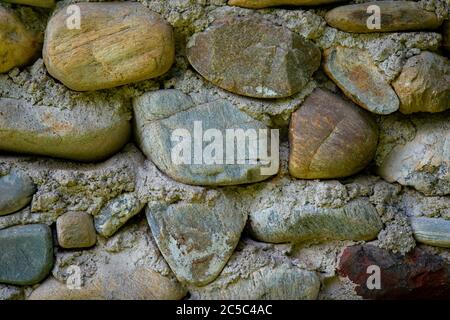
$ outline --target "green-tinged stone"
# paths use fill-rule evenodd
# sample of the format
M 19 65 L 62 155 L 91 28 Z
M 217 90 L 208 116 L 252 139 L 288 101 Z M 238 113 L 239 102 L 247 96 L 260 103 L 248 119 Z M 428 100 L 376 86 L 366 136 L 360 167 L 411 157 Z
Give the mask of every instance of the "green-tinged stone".
M 275 174 L 278 170 L 278 163 L 264 157 L 264 153 L 269 156 L 272 144 L 279 142 L 270 140 L 268 128 L 262 123 L 242 112 L 228 101 L 221 99 L 195 106 L 191 98 L 177 90 L 162 90 L 148 93 L 134 100 L 134 109 L 136 125 L 136 139 L 143 153 L 163 172 L 175 180 L 186 184 L 218 186 L 223 185 L 234 185 L 261 181 Z M 249 151 L 249 143 L 244 147 L 235 143 L 234 153 L 227 154 L 226 147 L 226 138 L 232 139 L 228 136 L 227 128 L 237 134 L 241 130 L 240 138 L 246 138 L 246 132 L 258 134 L 256 139 L 261 138 L 261 129 L 265 130 L 265 137 L 268 137 L 268 143 L 259 147 L 258 155 L 263 155 L 255 158 Z M 209 129 L 213 129 L 216 135 L 210 141 L 203 141 L 204 135 Z M 218 147 L 213 150 L 221 149 L 224 154 L 206 153 L 207 147 L 213 144 Z M 217 160 L 221 163 L 205 160 L 209 154 L 217 155 Z M 259 143 L 249 135 L 247 141 Z M 183 132 L 182 139 L 174 134 Z M 195 149 L 196 142 L 201 148 Z M 227 163 L 226 159 L 232 159 L 231 163 Z M 178 154 L 182 160 L 177 160 Z M 244 150 L 246 155 L 241 155 Z
M 437 218 L 417 217 L 413 217 L 410 219 L 413 232 L 415 238 L 418 242 L 433 246 L 441 247 L 450 248 L 450 221 L 445 219 Z
M 396 94 L 388 82 L 378 68 L 373 62 L 368 52 L 358 49 L 338 46 L 334 48 L 329 49 L 324 52 L 325 61 L 324 62 L 324 69 L 327 74 L 350 99 L 360 106 L 374 113 L 384 115 L 392 113 L 399 109 L 399 100 Z
M 54 107 L 36 105 L 20 100 L 5 98 L 0 98 L 0 150 L 17 153 L 34 154 L 83 161 L 93 161 L 102 160 L 120 150 L 128 140 L 131 132 L 130 116 L 123 106 L 91 104 L 77 106 L 71 109 L 61 109 Z
M 0 216 L 5 215 L 16 212 L 26 206 L 31 200 L 33 196 L 36 191 L 36 187 L 30 177 L 25 173 L 18 170 L 12 170 L 10 173 L 4 176 L 0 177 Z
M 237 245 L 246 222 L 247 214 L 237 208 L 225 198 L 220 198 L 211 204 L 193 203 L 186 203 L 182 202 L 170 205 L 155 203 L 149 205 L 147 209 L 147 218 L 154 237 L 162 254 L 177 277 L 181 282 L 201 286 L 211 282 L 218 276 L 230 257 Z
M 327 13 L 325 18 L 328 24 L 337 29 L 348 32 L 364 33 L 373 32 L 381 32 L 404 31 L 437 29 L 441 25 L 442 21 L 435 13 L 422 9 L 419 4 L 413 1 L 378 1 L 342 6 L 333 9 Z M 371 17 L 375 17 L 375 11 L 369 6 L 376 6 L 379 8 L 380 20 L 380 28 L 372 27 L 373 22 Z
M 127 193 L 119 196 L 107 204 L 95 218 L 95 228 L 99 234 L 105 237 L 110 237 L 116 232 L 131 218 L 140 212 L 144 205 L 139 200 L 134 193 Z
M 47 8 L 51 8 L 55 6 L 55 0 L 2 0 L 2 1 L 10 3 L 27 5 L 32 6 Z
M 0 283 L 19 285 L 33 285 L 43 280 L 50 272 L 52 268 L 54 260 L 53 255 L 53 244 L 51 230 L 47 225 L 38 224 L 34 225 L 17 226 L 2 230 L 0 230 Z
M 381 230 L 383 225 L 375 208 L 369 202 L 361 200 L 355 200 L 339 208 L 323 208 L 310 205 L 304 205 L 292 208 L 289 210 L 277 207 L 271 207 L 250 213 L 250 232 L 257 239 L 261 241 L 274 243 L 295 242 L 319 242 L 337 240 L 373 240 Z

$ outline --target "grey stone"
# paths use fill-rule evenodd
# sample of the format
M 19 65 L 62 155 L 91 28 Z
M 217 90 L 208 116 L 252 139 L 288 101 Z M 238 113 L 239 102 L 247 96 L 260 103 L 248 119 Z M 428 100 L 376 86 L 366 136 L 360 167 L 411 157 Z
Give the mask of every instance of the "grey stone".
M 413 187 L 427 195 L 450 195 L 450 115 L 448 111 L 433 115 L 422 114 L 405 117 L 395 117 L 382 120 L 380 135 L 380 141 L 377 153 L 377 173 L 388 182 L 397 182 L 403 185 Z
M 24 292 L 23 288 L 18 286 L 4 285 L 0 284 L 0 301 L 7 300 L 23 300 L 24 298 Z
M 52 268 L 54 259 L 53 256 L 53 244 L 51 230 L 47 225 L 29 225 L 12 227 L 4 230 L 0 230 L 0 283 L 19 285 L 33 285 L 43 280 L 50 272 Z
M 140 212 L 145 204 L 141 202 L 134 193 L 127 193 L 119 196 L 108 203 L 95 218 L 95 230 L 101 235 L 105 237 L 110 237 L 131 218 Z
M 303 242 L 305 241 L 316 242 L 336 240 L 373 240 L 381 230 L 383 226 L 376 210 L 368 201 L 360 200 L 350 202 L 341 208 L 319 208 L 316 206 L 308 205 L 289 207 L 282 205 L 263 209 L 250 214 L 250 231 L 253 236 L 260 241 L 276 243 L 291 242 Z
M 0 150 L 10 152 L 42 155 L 84 161 L 94 161 L 103 159 L 119 151 L 128 140 L 131 132 L 130 117 L 123 106 L 103 105 L 92 104 L 63 110 L 55 107 L 50 107 L 31 104 L 21 100 L 5 98 L 0 98 Z
M 16 170 L 12 170 L 10 173 L 4 176 L 0 177 L 0 216 L 10 214 L 18 211 L 30 203 L 34 193 L 36 192 L 36 188 L 33 182 L 29 176 L 23 172 Z
M 30 300 L 171 300 L 182 299 L 186 294 L 186 290 L 176 279 L 159 252 L 153 240 L 146 221 L 142 219 L 139 223 L 127 226 L 109 239 L 100 239 L 97 245 L 89 250 L 68 250 L 57 252 L 55 266 L 52 272 L 53 276 L 48 277 L 40 286 L 34 288 L 29 297 Z
M 417 242 L 423 243 L 428 245 L 440 247 L 450 248 L 450 221 L 444 219 L 438 218 L 416 217 L 412 217 L 410 220 L 413 231 L 414 236 Z
M 319 278 L 315 272 L 302 269 L 296 266 L 283 254 L 265 244 L 246 241 L 240 244 L 240 248 L 235 252 L 229 262 L 220 275 L 215 281 L 203 287 L 190 287 L 191 299 L 196 300 L 308 300 L 316 299 L 320 288 L 320 282 Z
M 187 54 L 189 61 L 196 71 L 216 85 L 231 92 L 247 96 L 259 98 L 278 98 L 290 96 L 302 90 L 311 79 L 312 74 L 317 70 L 320 64 L 321 52 L 313 43 L 284 27 L 278 26 L 266 20 L 256 17 L 250 18 L 228 17 L 217 21 L 205 31 L 194 35 L 188 43 Z
M 226 198 L 221 197 L 207 204 L 199 203 L 187 203 L 181 202 L 169 205 L 154 203 L 149 204 L 147 211 L 147 218 L 153 234 L 160 250 L 177 277 L 182 282 L 201 286 L 211 282 L 219 275 L 237 245 L 242 231 L 246 223 L 247 215 L 236 207 Z
M 134 102 L 137 141 L 141 149 L 154 164 L 163 172 L 178 182 L 194 185 L 223 186 L 257 182 L 266 179 L 278 171 L 278 163 L 267 161 L 249 156 L 249 150 L 245 150 L 244 159 L 240 158 L 239 148 L 234 148 L 233 164 L 226 164 L 226 158 L 231 158 L 226 152 L 226 145 L 227 129 L 241 129 L 245 131 L 252 128 L 260 135 L 260 129 L 268 129 L 265 125 L 242 112 L 226 100 L 219 100 L 195 106 L 191 98 L 176 90 L 162 90 L 164 91 L 149 92 L 138 98 Z M 207 164 L 203 158 L 199 165 L 195 163 L 194 157 L 196 153 L 193 144 L 198 143 L 196 135 L 195 122 L 202 127 L 201 140 L 208 129 L 218 129 L 223 139 L 213 137 L 214 145 L 219 144 L 223 151 L 223 155 L 218 154 L 219 163 Z M 177 156 L 181 154 L 175 149 L 184 144 L 187 141 L 189 150 L 182 153 L 188 160 L 175 163 L 172 152 Z M 173 141 L 173 132 L 179 129 L 189 132 L 189 139 L 183 137 L 182 141 Z M 202 141 L 201 157 L 206 151 L 207 146 L 212 146 L 213 140 L 209 143 Z M 274 142 L 269 141 L 266 147 L 265 154 L 270 154 L 269 150 Z M 270 166 L 275 169 L 269 173 L 263 171 Z M 246 162 L 239 165 L 238 160 Z

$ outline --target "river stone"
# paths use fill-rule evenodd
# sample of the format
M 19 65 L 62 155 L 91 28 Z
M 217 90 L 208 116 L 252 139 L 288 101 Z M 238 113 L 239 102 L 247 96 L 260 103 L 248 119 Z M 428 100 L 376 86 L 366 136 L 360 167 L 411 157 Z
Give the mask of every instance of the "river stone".
M 185 203 L 181 202 L 169 205 L 154 203 L 149 204 L 147 211 L 147 219 L 155 239 L 162 254 L 180 282 L 198 286 L 202 286 L 211 282 L 218 276 L 232 254 L 238 242 L 245 225 L 247 217 L 246 213 L 233 206 L 227 198 L 221 198 L 211 204 L 195 203 Z
M 228 5 L 234 6 L 238 6 L 248 8 L 258 9 L 262 8 L 278 6 L 286 5 L 299 6 L 314 6 L 344 1 L 342 0 L 229 0 Z
M 325 60 L 324 65 L 324 69 L 327 74 L 350 99 L 360 106 L 374 113 L 384 115 L 392 113 L 399 109 L 399 100 L 396 94 L 376 65 L 373 62 L 368 52 L 359 49 L 337 46 L 337 47 L 325 50 L 324 55 Z
M 448 52 L 446 53 L 450 53 L 450 20 L 446 20 L 443 24 L 442 29 L 442 35 L 443 39 L 442 44 L 443 42 L 443 48 Z
M 404 66 L 401 73 L 396 80 L 391 83 L 400 100 L 400 112 L 407 114 L 417 112 L 441 112 L 450 108 L 450 62 L 446 58 L 431 52 L 425 51 L 409 59 Z
M 126 2 L 126 3 L 112 2 L 114 3 L 77 3 L 81 13 L 81 23 L 79 29 L 68 29 L 66 23 L 70 17 L 65 6 L 50 18 L 46 31 L 43 54 L 45 63 L 49 73 L 72 90 L 81 91 L 86 91 L 110 88 L 143 80 L 160 76 L 169 70 L 174 60 L 174 41 L 172 29 L 160 16 L 139 3 Z
M 130 117 L 129 113 L 121 106 L 91 104 L 75 107 L 71 109 L 60 109 L 56 107 L 51 107 L 31 104 L 22 100 L 0 98 L 0 150 L 11 152 L 41 155 L 83 161 L 98 161 L 110 156 L 120 150 L 128 140 L 131 132 Z
M 131 218 L 140 212 L 145 204 L 141 202 L 134 193 L 125 193 L 110 201 L 95 218 L 95 227 L 98 233 L 104 237 L 110 237 L 118 230 Z
M 392 253 L 391 251 L 379 248 L 372 245 L 365 244 L 348 247 L 344 250 L 340 258 L 338 272 L 341 277 L 348 277 L 355 285 L 355 290 L 357 294 L 365 299 L 381 299 L 385 300 L 406 299 L 447 299 L 450 295 L 450 267 L 446 261 L 437 254 L 428 252 L 422 248 L 417 247 L 406 255 Z M 380 289 L 375 289 L 366 285 L 373 282 L 369 277 L 373 278 L 374 272 L 373 266 L 377 266 L 380 271 Z
M 297 111 L 292 114 L 289 132 L 290 149 L 289 164 L 289 171 L 292 176 L 304 179 L 338 178 L 353 175 L 367 166 L 375 156 L 378 140 L 378 129 L 376 123 L 371 119 L 370 115 L 360 108 L 327 91 L 317 88 L 305 101 Z
M 397 182 L 403 185 L 413 187 L 426 195 L 450 195 L 450 111 L 432 115 L 420 114 L 399 119 L 393 122 L 387 122 L 387 127 L 380 130 L 381 136 L 377 158 L 377 173 L 388 182 Z M 391 130 L 395 128 L 400 129 L 411 125 L 411 130 L 406 136 Z
M 308 300 L 317 299 L 320 287 L 320 282 L 319 278 L 315 272 L 300 268 L 287 258 L 285 254 L 281 254 L 273 249 L 274 245 L 255 242 L 251 242 L 244 238 L 220 275 L 214 282 L 202 287 L 189 287 L 192 300 Z
M 440 247 L 450 248 L 450 221 L 448 220 L 438 218 L 416 217 L 412 217 L 410 221 L 413 231 L 414 236 L 417 242 L 423 243 L 428 245 Z
M 84 212 L 68 212 L 57 218 L 56 226 L 58 243 L 62 248 L 70 249 L 77 248 L 85 248 L 92 247 L 96 242 L 96 235 L 92 216 Z
M 0 177 L 0 216 L 10 214 L 20 210 L 31 202 L 33 196 L 36 191 L 36 188 L 33 182 L 29 176 L 23 172 L 18 170 L 11 170 L 10 174 Z
M 313 73 L 320 66 L 321 56 L 320 50 L 312 43 L 306 40 L 301 36 L 284 27 L 277 26 L 265 20 L 257 18 L 241 18 L 233 17 L 217 21 L 205 31 L 194 35 L 188 43 L 187 55 L 190 63 L 202 76 L 216 85 L 226 90 L 242 95 L 259 98 L 278 98 L 290 96 L 302 90 L 310 80 Z
M 17 4 L 21 4 L 25 5 L 41 7 L 46 8 L 51 8 L 55 6 L 55 0 L 3 0 L 1 1 Z
M 28 299 L 33 300 L 175 300 L 182 299 L 186 294 L 186 290 L 176 279 L 159 252 L 153 240 L 145 219 L 141 219 L 139 223 L 127 226 L 109 239 L 100 239 L 96 246 L 88 250 L 70 250 L 58 251 L 54 267 L 52 271 L 53 276 L 48 277 L 40 286 L 34 288 Z
M 278 171 L 278 163 L 273 162 L 269 163 L 261 156 L 257 159 L 248 156 L 250 150 L 245 150 L 245 164 L 237 164 L 237 147 L 235 151 L 233 164 L 226 164 L 226 129 L 241 129 L 245 131 L 252 129 L 257 131 L 261 129 L 268 129 L 265 125 L 242 112 L 228 101 L 221 99 L 195 106 L 190 97 L 177 90 L 160 90 L 153 92 L 149 92 L 134 100 L 134 109 L 136 125 L 136 139 L 143 153 L 163 172 L 178 182 L 194 185 L 206 185 L 211 186 L 232 185 L 257 182 L 266 179 Z M 218 137 L 216 142 L 223 146 L 223 157 L 219 157 L 220 163 L 209 164 L 202 160 L 197 165 L 194 158 L 195 154 L 193 143 L 196 139 L 194 127 L 197 121 L 201 123 L 203 133 L 210 129 L 218 129 L 224 138 L 221 142 Z M 189 149 L 186 153 L 190 161 L 178 162 L 172 160 L 172 151 L 177 157 L 176 147 L 182 145 L 182 141 L 176 140 L 174 142 L 172 135 L 176 129 L 186 130 L 190 133 L 191 141 L 188 145 Z M 270 154 L 271 144 L 269 140 L 265 155 Z M 264 171 L 270 163 L 275 170 Z M 203 142 L 202 147 L 206 151 L 208 143 Z M 200 134 L 199 141 L 204 135 Z M 201 149 L 199 153 L 203 156 Z
M 0 73 L 5 73 L 15 67 L 19 67 L 25 65 L 30 62 L 37 56 L 41 48 L 41 41 L 38 35 L 28 30 L 24 24 L 20 21 L 16 15 L 7 9 L 0 6 Z
M 424 30 L 429 30 L 436 29 L 440 26 L 442 22 L 435 13 L 422 9 L 419 4 L 412 1 L 379 1 L 375 2 L 368 2 L 359 4 L 347 5 L 338 7 L 331 10 L 326 14 L 325 18 L 328 24 L 333 27 L 346 32 L 366 33 L 371 32 L 384 32 L 401 31 Z M 374 15 L 373 11 L 368 12 L 368 7 L 376 4 L 380 9 L 380 14 L 381 20 L 379 29 L 375 28 L 369 29 L 368 24 L 370 17 Z
M 253 237 L 258 240 L 271 243 L 277 243 L 292 242 L 296 243 L 308 241 L 309 242 L 320 242 L 336 240 L 371 240 L 377 237 L 383 226 L 376 210 L 368 201 L 362 200 L 355 200 L 339 208 L 322 208 L 311 205 L 303 205 L 286 210 L 284 207 L 275 206 L 250 213 L 250 231 Z
M 33 225 L 17 226 L 0 230 L 0 283 L 19 285 L 33 285 L 43 280 L 51 271 L 53 264 L 53 244 L 51 230 L 47 225 L 39 224 Z

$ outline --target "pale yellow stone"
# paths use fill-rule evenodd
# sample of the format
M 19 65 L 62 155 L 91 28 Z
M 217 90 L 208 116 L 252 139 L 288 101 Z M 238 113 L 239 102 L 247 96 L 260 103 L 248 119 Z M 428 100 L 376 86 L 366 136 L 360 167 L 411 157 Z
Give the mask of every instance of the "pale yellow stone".
M 70 20 L 73 16 L 66 13 L 67 7 L 63 8 L 52 17 L 47 26 L 43 53 L 45 64 L 50 74 L 71 89 L 78 91 L 89 91 L 110 88 L 160 76 L 169 70 L 174 60 L 174 42 L 172 28 L 157 14 L 151 11 L 139 3 L 122 2 L 111 3 L 77 3 L 80 10 L 80 28 L 76 30 L 77 24 Z
M 41 47 L 41 43 L 39 35 L 26 29 L 25 25 L 11 12 L 7 9 L 0 6 L 0 74 L 8 71 L 15 67 L 22 66 L 30 62 L 35 57 L 36 57 Z

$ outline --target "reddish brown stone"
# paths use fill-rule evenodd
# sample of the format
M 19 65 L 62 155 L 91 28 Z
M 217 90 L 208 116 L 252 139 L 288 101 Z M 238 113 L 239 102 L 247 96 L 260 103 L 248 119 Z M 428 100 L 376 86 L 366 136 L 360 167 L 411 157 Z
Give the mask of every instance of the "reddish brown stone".
M 418 247 L 407 255 L 403 256 L 391 252 L 371 245 L 357 245 L 345 249 L 340 259 L 339 268 L 338 272 L 340 276 L 347 277 L 357 285 L 355 289 L 357 294 L 366 299 L 450 299 L 450 266 L 444 259 L 436 255 L 430 254 L 423 249 Z M 367 273 L 368 267 L 372 265 L 380 266 L 381 276 L 381 288 L 370 290 L 366 285 L 368 277 L 373 273 Z

